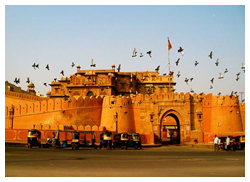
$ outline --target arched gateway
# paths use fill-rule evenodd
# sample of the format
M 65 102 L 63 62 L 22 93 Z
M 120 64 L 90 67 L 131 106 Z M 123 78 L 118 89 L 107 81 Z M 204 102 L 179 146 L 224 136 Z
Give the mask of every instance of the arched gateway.
M 168 110 L 168 111 L 164 113 L 161 119 L 161 139 L 162 143 L 169 144 L 180 144 L 181 139 L 180 138 L 180 123 L 181 117 L 179 113 L 177 111 L 173 110 Z

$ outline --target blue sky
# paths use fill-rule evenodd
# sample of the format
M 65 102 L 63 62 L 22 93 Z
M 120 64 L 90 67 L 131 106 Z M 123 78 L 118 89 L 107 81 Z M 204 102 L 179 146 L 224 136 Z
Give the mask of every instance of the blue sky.
M 50 83 L 55 78 L 61 79 L 60 71 L 64 70 L 66 77 L 76 72 L 76 68 L 71 68 L 71 61 L 83 69 L 95 69 L 90 67 L 91 59 L 94 59 L 98 69 L 111 69 L 111 64 L 122 65 L 121 71 L 152 71 L 160 64 L 160 74 L 167 72 L 168 59 L 167 42 L 167 37 L 170 37 L 170 41 L 173 47 L 170 51 L 171 69 L 175 72 L 176 92 L 189 92 L 191 88 L 197 93 L 212 93 L 216 95 L 220 92 L 224 95 L 230 94 L 232 91 L 245 92 L 245 74 L 241 68 L 245 60 L 245 6 L 167 6 L 66 6 L 22 6 L 5 6 L 5 80 L 14 83 L 15 76 L 21 79 L 21 88 L 26 90 L 27 86 L 26 80 L 28 76 L 35 85 L 35 90 L 45 94 L 50 88 L 43 86 L 44 82 Z M 144 57 L 132 58 L 132 53 L 134 48 L 144 53 Z M 222 80 L 218 79 L 220 72 L 224 72 L 226 67 L 229 71 Z M 39 63 L 40 69 L 35 70 L 30 66 L 34 63 Z M 184 81 L 185 77 L 194 79 L 188 86 Z M 180 46 L 184 48 L 184 57 L 177 51 Z M 145 54 L 148 50 L 152 50 L 152 59 Z M 241 72 L 239 81 L 235 81 L 237 72 Z M 209 51 L 213 51 L 213 60 L 208 57 Z M 209 80 L 214 77 L 213 89 L 210 89 L 211 81 Z M 45 69 L 46 64 L 50 64 L 51 72 Z M 215 64 L 217 57 L 220 61 L 218 68 Z M 179 66 L 175 66 L 175 61 L 180 58 Z M 200 63 L 198 67 L 193 66 L 196 60 Z M 179 79 L 176 75 L 178 71 L 182 72 Z

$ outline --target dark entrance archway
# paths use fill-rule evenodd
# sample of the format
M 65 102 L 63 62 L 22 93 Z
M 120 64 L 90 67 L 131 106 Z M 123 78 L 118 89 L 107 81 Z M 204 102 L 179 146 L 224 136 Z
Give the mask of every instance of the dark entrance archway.
M 180 144 L 180 123 L 179 119 L 174 113 L 170 112 L 168 113 L 167 113 L 162 117 L 161 126 L 161 140 L 162 144 Z

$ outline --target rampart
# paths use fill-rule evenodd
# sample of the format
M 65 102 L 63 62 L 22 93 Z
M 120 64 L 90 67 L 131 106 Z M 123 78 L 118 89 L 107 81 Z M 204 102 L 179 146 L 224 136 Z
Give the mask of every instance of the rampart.
M 7 91 L 5 94 L 5 128 L 10 129 L 10 117 L 9 112 L 13 103 L 14 107 L 14 113 L 12 129 L 18 130 L 36 128 L 40 130 L 51 130 L 62 129 L 66 126 L 70 126 L 77 130 L 82 130 L 103 131 L 104 128 L 111 131 L 124 132 L 137 132 L 143 135 L 145 143 L 150 143 L 159 141 L 162 135 L 162 123 L 165 117 L 174 115 L 178 120 L 181 143 L 193 141 L 195 139 L 200 142 L 207 142 L 211 141 L 214 134 L 222 135 L 230 133 L 244 133 L 245 129 L 245 104 L 238 103 L 238 98 L 234 96 L 221 96 L 217 97 L 212 95 L 183 93 L 165 93 L 145 95 L 140 94 L 120 97 L 116 96 L 80 97 L 77 99 L 70 97 L 70 101 L 62 99 L 55 99 L 41 98 L 34 96 L 27 95 L 26 97 L 19 93 L 13 94 Z

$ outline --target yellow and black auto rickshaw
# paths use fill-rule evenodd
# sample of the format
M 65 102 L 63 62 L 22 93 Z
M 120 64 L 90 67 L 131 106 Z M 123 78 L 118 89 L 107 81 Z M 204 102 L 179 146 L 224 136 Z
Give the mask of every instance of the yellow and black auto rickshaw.
M 41 135 L 40 131 L 39 131 L 35 129 L 30 129 L 32 130 L 28 130 L 28 134 L 27 139 L 28 148 L 32 148 L 34 146 L 39 146 L 37 147 L 41 148 L 41 144 L 40 139 L 41 139 Z
M 129 137 L 127 133 L 119 133 L 114 135 L 114 139 L 113 144 L 114 142 L 114 149 L 115 147 L 119 148 L 120 147 L 122 149 L 127 149 L 129 145 Z
M 132 133 L 132 139 L 131 143 L 134 148 L 137 149 L 139 148 L 142 149 L 141 145 L 141 141 L 140 134 L 138 133 Z
M 107 147 L 108 149 L 112 149 L 112 134 L 111 132 L 105 131 L 104 133 L 100 134 L 100 142 L 101 140 L 100 145 L 100 149 L 103 147 Z
M 234 149 L 244 150 L 245 148 L 245 135 L 240 135 L 232 138 L 234 139 L 233 142 Z

